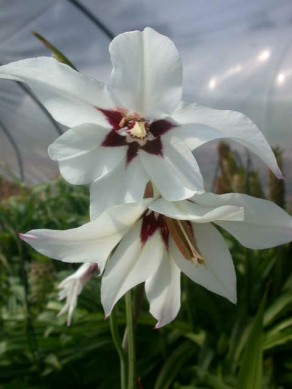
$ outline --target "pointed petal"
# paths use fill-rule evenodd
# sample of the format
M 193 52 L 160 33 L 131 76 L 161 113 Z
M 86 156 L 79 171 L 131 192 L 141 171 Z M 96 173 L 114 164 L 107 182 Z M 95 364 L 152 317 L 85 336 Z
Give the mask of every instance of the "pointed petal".
M 95 124 L 83 124 L 68 130 L 54 142 L 50 145 L 48 150 L 51 159 L 58 161 L 61 174 L 68 182 L 75 184 L 85 184 L 93 181 L 107 174 L 123 160 L 126 152 L 125 147 L 110 149 L 106 148 L 101 145 L 108 132 L 106 129 Z
M 213 109 L 193 104 L 188 105 L 182 102 L 177 109 L 171 116 L 182 126 L 177 128 L 177 134 L 189 144 L 190 148 L 194 149 L 212 140 L 222 138 L 229 138 L 236 141 L 253 152 L 274 172 L 277 177 L 281 178 L 282 174 L 278 166 L 272 150 L 264 136 L 253 122 L 243 114 L 235 111 Z
M 148 239 L 143 247 L 140 238 L 141 222 L 139 222 L 124 238 L 108 262 L 102 279 L 101 292 L 101 298 L 106 316 L 110 314 L 113 307 L 118 300 L 129 290 L 135 286 L 145 281 L 155 273 L 163 256 L 164 245 L 158 232 Z
M 115 246 L 138 219 L 145 210 L 151 200 L 144 200 L 139 203 L 125 204 L 108 209 L 95 221 L 87 223 L 80 227 L 63 231 L 43 229 L 37 230 L 32 230 L 25 234 L 20 235 L 21 239 L 25 241 L 42 254 L 52 258 L 71 263 L 76 262 L 94 262 L 98 264 L 100 273 L 103 271 L 105 263 L 109 255 Z
M 61 310 L 58 315 L 59 316 L 68 311 L 67 321 L 67 325 L 71 325 L 72 316 L 75 308 L 77 304 L 77 299 L 82 290 L 85 285 L 98 271 L 98 267 L 96 263 L 86 263 L 78 268 L 78 270 L 68 277 L 63 280 L 58 286 L 59 290 L 59 300 L 66 299 L 66 302 Z
M 196 161 L 190 150 L 188 148 L 180 139 L 172 135 L 170 137 L 168 134 L 163 136 L 163 157 L 148 154 L 142 151 L 139 154 L 142 164 L 161 194 L 166 200 L 173 201 L 185 199 L 190 197 L 195 193 L 199 193 L 204 192 L 204 188 L 203 179 Z
M 244 208 L 239 206 L 227 205 L 218 206 L 218 205 L 213 206 L 201 205 L 187 200 L 178 202 L 169 202 L 161 198 L 151 204 L 149 208 L 159 213 L 170 217 L 176 219 L 181 220 L 185 220 L 194 221 L 197 223 L 202 223 L 211 222 L 219 220 L 233 220 L 240 221 L 244 220 Z M 200 195 L 204 197 L 204 194 Z
M 180 283 L 180 270 L 172 259 L 165 253 L 158 269 L 145 283 L 145 289 L 147 298 L 150 304 L 150 312 L 158 321 L 155 328 L 159 328 L 171 322 L 178 314 L 180 307 L 180 298 L 181 294 Z
M 289 215 L 281 208 L 275 204 L 269 201 L 256 198 L 243 194 L 227 194 L 215 197 L 209 194 L 210 201 L 215 201 L 222 204 L 226 203 L 243 207 L 245 216 L 243 222 L 233 222 L 225 221 L 215 222 L 217 224 L 225 229 L 237 239 L 243 246 L 253 249 L 261 249 L 268 248 L 283 244 L 292 241 L 292 217 Z
M 236 303 L 236 275 L 232 259 L 230 253 L 224 240 L 220 233 L 210 224 L 198 224 L 192 223 L 193 228 L 199 249 L 204 259 L 204 263 L 200 265 L 196 265 L 184 258 L 179 251 L 172 240 L 170 242 L 170 253 L 180 270 L 187 275 L 190 279 L 209 290 L 222 296 L 234 303 Z
M 10 79 L 23 82 L 29 85 L 43 104 L 56 120 L 67 126 L 74 126 L 83 123 L 95 123 L 104 124 L 105 120 L 102 114 L 94 107 L 112 107 L 113 105 L 105 86 L 97 81 L 74 70 L 68 66 L 61 63 L 52 58 L 46 57 L 38 57 L 14 62 L 0 67 L 0 78 Z
M 150 28 L 146 28 L 143 32 L 138 31 L 128 32 L 117 36 L 111 43 L 109 49 L 113 65 L 113 69 L 110 82 L 110 89 L 113 96 L 119 107 L 127 108 L 135 111 L 148 119 L 158 119 L 171 113 L 181 98 L 182 88 L 182 68 L 180 58 L 176 48 L 171 40 Z
M 62 290 L 60 294 L 59 295 L 59 300 L 65 299 L 66 297 L 66 301 L 64 305 L 58 314 L 58 316 L 60 316 L 65 313 L 67 312 L 67 325 L 69 326 L 71 325 L 73 313 L 76 307 L 77 303 L 77 299 L 82 290 L 82 285 L 80 281 L 78 280 L 72 280 L 64 287 L 67 289 Z
M 107 208 L 118 204 L 138 201 L 142 200 L 146 185 L 150 179 L 138 158 L 136 159 L 126 166 L 122 163 L 118 166 L 109 174 L 101 178 L 100 180 L 92 182 L 90 186 L 90 216 L 91 220 L 96 218 Z

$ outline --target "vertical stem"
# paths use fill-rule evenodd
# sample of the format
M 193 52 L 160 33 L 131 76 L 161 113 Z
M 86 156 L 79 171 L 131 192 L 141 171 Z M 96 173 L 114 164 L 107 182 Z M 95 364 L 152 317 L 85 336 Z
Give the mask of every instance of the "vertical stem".
M 113 341 L 119 356 L 120 362 L 120 371 L 121 385 L 121 389 L 126 389 L 127 385 L 126 378 L 127 380 L 126 374 L 127 368 L 126 359 L 126 355 L 124 350 L 122 346 L 120 335 L 118 330 L 118 326 L 116 313 L 116 309 L 113 309 L 113 310 L 110 316 L 110 327 Z
M 131 291 L 128 291 L 125 297 L 126 307 L 127 334 L 127 343 L 128 365 L 128 389 L 136 389 L 136 383 L 135 360 L 135 343 L 134 326 L 133 311 Z
M 194 301 L 194 291 L 192 287 L 193 282 L 191 282 L 189 281 L 191 280 L 186 277 L 182 277 L 183 287 L 186 292 L 186 300 L 187 318 L 190 330 L 194 331 L 194 323 L 195 323 L 193 311 L 194 307 L 194 304 L 191 303 Z
M 253 275 L 253 266 L 250 256 L 250 252 L 246 247 L 245 250 L 245 281 L 246 301 L 246 307 L 248 315 L 251 315 L 253 311 L 252 302 L 252 297 L 253 285 L 252 281 Z

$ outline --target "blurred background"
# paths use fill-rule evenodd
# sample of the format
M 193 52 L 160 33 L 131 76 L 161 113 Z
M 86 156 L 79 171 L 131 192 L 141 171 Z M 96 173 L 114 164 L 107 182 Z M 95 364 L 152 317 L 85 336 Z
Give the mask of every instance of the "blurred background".
M 140 0 L 0 0 L 0 63 L 5 64 L 16 60 L 43 55 L 50 57 L 51 53 L 31 32 L 38 32 L 68 57 L 78 70 L 106 82 L 112 70 L 107 46 L 113 37 L 122 32 L 150 26 L 171 38 L 181 54 L 184 70 L 184 99 L 216 108 L 238 110 L 250 117 L 263 132 L 273 148 L 287 180 L 277 180 L 259 160 L 234 143 L 212 142 L 195 151 L 208 188 L 217 193 L 240 192 L 271 200 L 292 214 L 292 125 L 291 121 L 292 81 L 292 0 Z M 58 300 L 58 284 L 78 266 L 51 260 L 33 250 L 19 239 L 18 234 L 36 228 L 64 229 L 73 228 L 88 221 L 88 195 L 86 187 L 68 185 L 59 175 L 57 164 L 49 159 L 46 147 L 67 129 L 54 121 L 26 85 L 0 79 L 0 389 L 56 389 L 60 388 L 119 389 L 119 359 L 112 341 L 110 321 L 105 319 L 100 301 L 100 278 L 91 279 L 80 296 L 71 327 L 66 326 L 66 315 L 57 316 L 64 303 Z M 292 243 L 267 250 L 248 250 L 224 233 L 234 261 L 237 277 L 238 304 L 234 305 L 182 276 L 182 307 L 174 323 L 154 331 L 155 321 L 149 313 L 149 307 L 143 295 L 143 285 L 135 289 L 134 297 L 135 303 L 137 388 L 146 389 L 292 389 Z M 120 300 L 115 309 L 117 332 L 121 338 L 125 328 L 125 304 Z
M 37 31 L 67 56 L 79 70 L 92 76 L 101 81 L 107 82 L 111 69 L 108 46 L 112 37 L 122 32 L 150 26 L 171 38 L 181 54 L 184 68 L 184 99 L 217 108 L 237 110 L 246 114 L 257 124 L 272 146 L 279 146 L 283 153 L 285 177 L 288 194 L 292 193 L 292 138 L 291 134 L 292 36 L 292 4 L 290 0 L 208 0 L 185 1 L 167 0 L 98 0 L 77 1 L 73 0 L 41 0 L 11 1 L 0 0 L 0 64 L 25 58 L 51 54 L 30 32 Z M 12 174 L 31 184 L 45 181 L 58 175 L 57 164 L 49 160 L 47 147 L 64 129 L 53 120 L 38 103 L 28 88 L 19 84 L 0 80 L 0 172 L 10 179 Z M 214 142 L 196 151 L 209 189 L 214 175 Z

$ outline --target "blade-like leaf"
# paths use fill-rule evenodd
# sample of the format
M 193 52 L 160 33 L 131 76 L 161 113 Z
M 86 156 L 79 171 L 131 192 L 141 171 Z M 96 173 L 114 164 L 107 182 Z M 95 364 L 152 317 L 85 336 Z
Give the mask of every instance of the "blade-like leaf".
M 195 346 L 194 348 L 192 343 L 185 342 L 179 346 L 169 357 L 166 361 L 162 369 L 159 374 L 155 384 L 155 389 L 164 389 L 170 387 L 179 372 L 185 363 L 190 357 L 190 356 L 196 352 Z
M 246 344 L 245 348 L 242 362 L 238 378 L 237 389 L 262 389 L 262 358 L 263 350 L 262 343 L 263 321 L 263 317 L 264 309 L 265 305 L 266 295 L 265 295 L 258 310 L 256 317 L 254 318 Z
M 36 32 L 32 32 L 33 35 L 47 48 L 52 52 L 53 56 L 56 60 L 69 66 L 75 70 L 77 70 L 76 68 L 68 58 L 52 44 L 45 38 L 43 36 Z
M 291 293 L 286 293 L 284 294 L 283 294 L 272 303 L 266 311 L 264 315 L 264 326 L 267 326 L 271 324 L 284 312 L 286 312 L 292 309 L 292 297 Z

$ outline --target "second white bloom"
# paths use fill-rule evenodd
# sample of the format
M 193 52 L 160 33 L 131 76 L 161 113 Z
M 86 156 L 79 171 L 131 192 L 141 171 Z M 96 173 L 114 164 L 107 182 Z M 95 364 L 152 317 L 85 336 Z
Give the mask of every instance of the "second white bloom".
M 180 273 L 184 273 L 195 282 L 236 303 L 236 276 L 231 256 L 223 238 L 213 224 L 214 223 L 224 228 L 233 235 L 244 245 L 251 248 L 266 248 L 292 241 L 292 224 L 291 217 L 273 203 L 239 194 L 215 195 L 208 193 L 194 196 L 191 200 L 170 203 L 162 199 L 145 199 L 138 203 L 132 203 L 116 206 L 107 210 L 97 219 L 77 228 L 65 231 L 49 230 L 33 230 L 20 237 L 44 255 L 67 262 L 79 262 L 96 263 L 102 275 L 101 298 L 106 315 L 110 314 L 115 303 L 129 290 L 138 284 L 145 282 L 146 295 L 150 304 L 150 312 L 158 320 L 157 327 L 163 326 L 175 318 L 180 308 Z

